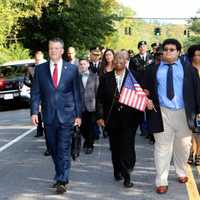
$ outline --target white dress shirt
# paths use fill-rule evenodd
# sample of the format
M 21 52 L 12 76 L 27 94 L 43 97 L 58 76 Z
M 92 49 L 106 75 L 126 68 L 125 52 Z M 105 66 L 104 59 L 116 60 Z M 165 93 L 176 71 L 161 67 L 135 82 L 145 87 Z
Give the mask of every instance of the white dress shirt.
M 61 59 L 56 63 L 54 63 L 51 59 L 50 62 L 50 67 L 51 77 L 53 77 L 53 72 L 55 67 L 54 64 L 57 64 L 58 70 L 58 80 L 57 78 L 58 82 L 57 84 L 58 86 L 61 76 L 61 75 L 63 64 L 63 60 Z
M 85 89 L 87 82 L 89 75 L 89 70 L 85 71 L 87 72 L 83 72 L 81 73 L 82 77 L 82 82 Z
M 97 62 L 93 62 L 93 66 L 95 66 L 95 68 L 98 68 L 99 62 L 98 60 Z
M 119 75 L 115 72 L 115 77 L 117 85 L 118 90 L 120 93 L 121 88 L 124 78 L 126 70 L 125 71 L 124 69 L 123 74 Z
M 143 53 L 145 54 L 140 54 L 141 59 L 145 61 L 146 61 L 147 53 Z

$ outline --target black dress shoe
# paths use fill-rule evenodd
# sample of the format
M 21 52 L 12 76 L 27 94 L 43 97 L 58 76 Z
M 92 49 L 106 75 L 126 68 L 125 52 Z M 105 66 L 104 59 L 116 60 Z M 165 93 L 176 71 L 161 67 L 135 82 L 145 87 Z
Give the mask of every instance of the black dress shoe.
M 86 154 L 92 154 L 93 150 L 93 148 L 86 148 L 85 153 Z
M 57 186 L 61 183 L 58 181 L 52 185 L 52 188 L 57 188 Z
M 129 173 L 133 172 L 134 168 L 135 167 L 130 167 L 128 170 Z
M 44 153 L 44 156 L 50 156 L 51 154 L 47 149 Z
M 124 179 L 123 178 L 121 174 L 115 174 L 114 177 L 116 181 L 120 181 Z
M 56 187 L 56 193 L 58 194 L 62 194 L 66 192 L 67 190 L 67 188 L 65 184 L 61 183 L 62 184 L 58 184 Z
M 132 182 L 128 181 L 124 181 L 124 187 L 128 188 L 132 188 L 134 184 Z
M 44 135 L 38 134 L 37 134 L 33 137 L 42 137 Z
M 100 138 L 99 134 L 98 136 L 97 134 L 95 137 L 95 140 L 99 140 Z
M 87 147 L 87 145 L 85 141 L 84 141 L 83 145 L 83 149 L 86 149 Z

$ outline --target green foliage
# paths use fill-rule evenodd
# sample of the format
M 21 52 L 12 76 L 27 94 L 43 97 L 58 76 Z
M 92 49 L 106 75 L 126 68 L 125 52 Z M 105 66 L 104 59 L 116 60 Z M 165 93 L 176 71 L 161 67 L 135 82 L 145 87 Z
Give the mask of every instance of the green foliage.
M 118 50 L 123 48 L 132 49 L 137 53 L 137 43 L 141 40 L 146 40 L 149 45 L 154 42 L 158 42 L 170 37 L 178 38 L 185 47 L 193 43 L 199 42 L 200 22 L 198 19 L 192 19 L 189 28 L 192 33 L 190 38 L 185 38 L 183 34 L 185 27 L 184 25 L 180 25 L 160 24 L 156 22 L 148 23 L 143 20 L 137 20 L 129 18 L 135 16 L 135 12 L 128 7 L 125 7 L 119 4 L 117 0 L 34 0 L 0 0 L 0 46 L 4 46 L 2 50 L 3 53 L 8 46 L 10 53 L 13 42 L 16 46 L 18 42 L 22 43 L 24 47 L 30 49 L 31 54 L 37 48 L 47 52 L 48 40 L 53 37 L 61 37 L 64 41 L 66 46 L 74 46 L 78 51 L 81 56 L 85 50 L 97 45 L 100 45 Z M 156 37 L 154 34 L 154 27 L 161 27 L 161 35 Z M 125 35 L 124 31 L 126 27 L 131 27 L 132 35 Z M 21 46 L 15 49 L 23 49 L 23 47 Z M 0 62 L 4 56 L 0 55 Z
M 185 40 L 184 45 L 185 50 L 187 50 L 191 45 L 196 44 L 200 44 L 200 19 L 198 18 L 192 18 L 188 23 L 188 31 L 190 31 L 190 37 Z M 198 11 L 197 14 L 200 13 L 200 11 Z
M 46 49 L 48 40 L 53 37 L 61 37 L 64 41 L 66 46 L 73 46 L 79 49 L 87 49 L 94 46 L 102 44 L 105 39 L 105 35 L 110 35 L 114 31 L 113 24 L 113 20 L 115 19 L 115 15 L 113 13 L 107 14 L 104 5 L 101 0 L 74 0 L 67 3 L 57 1 L 53 1 L 49 2 L 48 6 L 43 6 L 40 18 L 33 16 L 21 20 L 20 22 L 23 27 L 19 35 L 21 37 L 25 37 L 23 44 L 32 50 L 39 48 Z M 106 3 L 113 3 L 107 0 Z
M 29 49 L 25 49 L 21 44 L 11 44 L 8 48 L 2 47 L 0 47 L 0 53 L 1 51 L 0 58 L 0 63 L 3 63 L 8 61 L 19 60 L 26 59 L 30 58 L 30 54 Z
M 200 45 L 200 36 L 196 35 L 197 36 L 192 36 L 186 40 L 185 39 L 184 45 L 184 49 L 187 50 L 191 45 L 198 44 Z
M 200 34 L 200 19 L 196 18 L 193 18 L 190 23 L 189 29 L 192 31 L 197 34 Z
M 6 39 L 9 35 L 10 34 L 15 23 L 15 17 L 14 13 L 15 13 L 10 4 L 4 5 L 6 4 L 0 3 L 0 45 L 4 44 L 6 41 Z
M 124 48 L 127 49 L 132 49 L 136 54 L 138 51 L 137 46 L 138 42 L 142 40 L 146 40 L 148 44 L 148 45 L 150 49 L 150 45 L 154 42 L 162 42 L 164 39 L 169 38 L 177 38 L 182 44 L 185 39 L 183 33 L 185 26 L 183 25 L 164 24 L 160 25 L 154 22 L 150 23 L 145 22 L 144 20 L 134 19 L 134 12 L 132 12 L 132 17 L 130 11 L 129 12 L 126 8 L 126 11 L 121 12 L 125 14 L 124 19 L 116 23 L 115 28 L 118 30 L 111 35 L 113 36 L 107 37 L 105 44 L 107 47 L 119 50 Z M 155 36 L 154 34 L 154 30 L 156 27 L 160 27 L 161 35 L 159 36 Z M 130 26 L 131 30 L 131 35 L 125 35 L 125 28 Z M 127 19 L 126 16 L 130 16 Z M 128 15 L 126 14 L 129 13 Z

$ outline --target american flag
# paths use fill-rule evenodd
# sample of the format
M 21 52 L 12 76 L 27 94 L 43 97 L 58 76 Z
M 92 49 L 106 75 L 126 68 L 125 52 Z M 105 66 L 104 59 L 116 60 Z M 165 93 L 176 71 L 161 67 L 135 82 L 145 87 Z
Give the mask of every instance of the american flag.
M 124 85 L 120 94 L 119 102 L 126 105 L 136 109 L 144 112 L 147 104 L 147 100 L 148 100 L 146 95 L 141 87 L 130 72 L 128 72 Z

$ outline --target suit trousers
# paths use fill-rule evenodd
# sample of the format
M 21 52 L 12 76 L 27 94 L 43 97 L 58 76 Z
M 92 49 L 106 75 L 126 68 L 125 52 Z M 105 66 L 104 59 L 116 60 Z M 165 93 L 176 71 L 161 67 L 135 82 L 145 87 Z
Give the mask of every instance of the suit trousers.
M 112 162 L 113 166 L 114 174 L 115 175 L 121 174 L 124 178 L 126 181 L 130 181 L 130 169 L 132 170 L 135 164 L 136 157 L 135 156 L 135 133 L 132 128 L 110 128 L 110 126 L 107 130 L 108 132 L 110 143 Z
M 37 132 L 36 136 L 43 136 L 43 130 L 42 119 L 42 115 L 40 111 L 38 114 L 38 119 Z
M 47 139 L 48 146 L 53 160 L 55 168 L 55 175 L 54 179 L 57 181 L 61 181 L 67 183 L 69 182 L 69 172 L 71 164 L 70 165 L 71 155 L 71 146 L 73 130 L 73 124 L 63 124 L 59 123 L 58 119 L 56 116 L 54 120 L 53 119 L 53 124 L 45 124 L 46 135 Z
M 80 131 L 81 129 L 81 134 L 82 134 L 85 140 L 85 147 L 88 148 L 93 148 L 94 140 L 94 134 L 95 118 L 95 112 L 91 112 L 85 111 L 82 113 L 82 122 L 81 127 Z
M 174 111 L 163 107 L 161 107 L 161 110 L 164 128 L 164 132 L 154 134 L 155 140 L 154 152 L 154 156 L 156 171 L 156 186 L 163 186 L 168 185 L 168 177 L 171 160 L 173 156 L 173 161 L 177 176 L 182 177 L 187 175 L 186 173 L 187 161 L 189 156 L 191 145 L 191 137 L 192 133 L 189 129 L 187 125 L 186 117 L 184 109 Z

